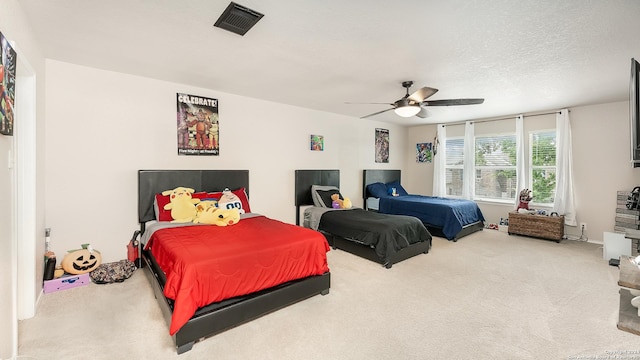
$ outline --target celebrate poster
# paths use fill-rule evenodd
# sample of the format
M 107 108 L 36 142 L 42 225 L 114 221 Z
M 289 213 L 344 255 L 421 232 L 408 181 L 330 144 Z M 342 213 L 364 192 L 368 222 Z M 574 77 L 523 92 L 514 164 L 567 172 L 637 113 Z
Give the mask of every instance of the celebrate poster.
M 219 155 L 219 129 L 218 100 L 209 98 L 179 93 L 177 93 L 177 119 L 178 151 L 178 155 Z

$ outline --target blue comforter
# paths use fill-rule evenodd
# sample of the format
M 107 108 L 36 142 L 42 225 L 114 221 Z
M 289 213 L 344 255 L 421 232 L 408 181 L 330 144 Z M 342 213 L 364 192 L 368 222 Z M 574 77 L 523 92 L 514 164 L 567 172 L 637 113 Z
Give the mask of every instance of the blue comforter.
M 475 202 L 469 200 L 444 198 L 419 195 L 405 195 L 392 197 L 394 196 L 381 197 L 379 203 L 379 212 L 389 214 L 414 216 L 420 219 L 423 223 L 441 228 L 443 233 L 448 240 L 453 240 L 463 227 L 470 224 L 485 220 L 481 210 Z

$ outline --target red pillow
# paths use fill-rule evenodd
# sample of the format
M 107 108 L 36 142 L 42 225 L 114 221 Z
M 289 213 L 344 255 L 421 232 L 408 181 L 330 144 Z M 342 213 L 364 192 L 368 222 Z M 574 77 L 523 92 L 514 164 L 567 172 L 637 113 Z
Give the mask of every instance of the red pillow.
M 244 187 L 238 189 L 230 191 L 238 197 L 240 201 L 242 206 L 242 211 L 243 209 L 245 213 L 250 213 L 251 211 L 249 204 L 248 196 L 247 195 Z M 216 192 L 214 193 L 209 193 L 207 197 L 212 198 L 219 200 L 222 195 L 222 192 Z
M 170 202 L 170 198 L 167 194 L 166 196 L 159 193 L 155 195 L 154 210 L 156 217 L 157 221 L 169 221 L 173 220 L 170 210 L 164 210 L 164 206 Z
M 159 193 L 155 195 L 154 209 L 156 216 L 157 221 L 172 221 L 173 219 L 171 215 L 171 210 L 165 210 L 164 207 L 166 205 L 170 202 L 170 195 L 163 195 Z M 201 199 L 207 198 L 210 196 L 205 192 L 200 192 L 192 194 L 192 198 L 196 198 Z

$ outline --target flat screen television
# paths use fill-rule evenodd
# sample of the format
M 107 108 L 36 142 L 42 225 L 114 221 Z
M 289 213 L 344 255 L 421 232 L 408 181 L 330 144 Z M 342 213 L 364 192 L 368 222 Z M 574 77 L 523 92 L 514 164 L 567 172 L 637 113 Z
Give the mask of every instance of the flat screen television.
M 629 99 L 630 105 L 631 142 L 631 160 L 634 168 L 640 167 L 640 90 L 640 63 L 633 58 L 631 60 L 630 95 Z

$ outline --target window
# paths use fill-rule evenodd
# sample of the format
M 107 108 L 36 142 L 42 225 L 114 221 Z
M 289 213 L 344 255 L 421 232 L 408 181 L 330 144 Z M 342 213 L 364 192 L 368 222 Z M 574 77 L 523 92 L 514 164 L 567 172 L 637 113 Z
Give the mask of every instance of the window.
M 538 204 L 553 204 L 556 190 L 556 131 L 546 131 L 530 132 L 529 141 L 530 146 L 529 157 L 530 162 L 529 171 L 529 183 L 531 187 L 533 197 L 532 202 Z
M 467 141 L 463 134 L 469 128 L 456 127 L 452 128 L 443 146 L 446 157 L 444 171 L 447 197 L 463 197 L 466 193 L 466 189 L 473 187 L 472 200 L 508 204 L 513 204 L 519 193 L 524 188 L 532 189 L 534 207 L 549 207 L 553 205 L 556 192 L 556 147 L 557 143 L 554 114 L 538 119 L 528 124 L 527 135 L 523 140 L 523 148 L 524 164 L 517 163 L 516 123 L 511 120 L 486 122 L 475 124 L 473 128 L 474 137 Z M 520 178 L 516 177 L 517 171 L 521 166 L 524 170 Z M 465 155 L 469 150 L 474 157 L 465 161 Z
M 475 192 L 474 197 L 479 199 L 512 201 L 515 197 L 517 181 L 516 176 L 516 139 L 514 134 L 507 135 L 479 136 L 475 137 Z
M 447 138 L 445 143 L 446 159 L 445 169 L 446 183 L 446 194 L 449 196 L 456 196 L 458 197 L 462 196 L 463 186 L 464 151 L 464 138 Z

